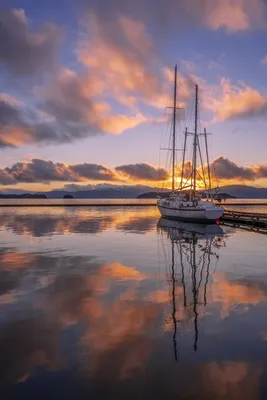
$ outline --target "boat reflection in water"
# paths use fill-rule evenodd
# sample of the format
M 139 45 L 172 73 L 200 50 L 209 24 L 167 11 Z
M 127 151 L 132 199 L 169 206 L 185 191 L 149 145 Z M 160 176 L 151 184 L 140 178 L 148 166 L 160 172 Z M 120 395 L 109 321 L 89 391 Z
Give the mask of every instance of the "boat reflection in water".
M 197 351 L 199 335 L 199 314 L 207 304 L 207 289 L 210 275 L 214 273 L 219 259 L 219 248 L 225 245 L 223 238 L 224 233 L 222 229 L 219 225 L 208 225 L 192 223 L 187 223 L 161 218 L 158 223 L 158 230 L 162 238 L 161 242 L 170 286 L 170 293 L 172 309 L 172 315 L 166 322 L 172 324 L 173 334 L 174 354 L 176 362 L 178 357 L 177 342 L 177 336 L 179 325 L 183 319 L 182 314 L 187 319 L 193 320 L 194 332 L 194 342 L 193 346 L 195 351 Z M 184 311 L 181 314 L 181 305 Z

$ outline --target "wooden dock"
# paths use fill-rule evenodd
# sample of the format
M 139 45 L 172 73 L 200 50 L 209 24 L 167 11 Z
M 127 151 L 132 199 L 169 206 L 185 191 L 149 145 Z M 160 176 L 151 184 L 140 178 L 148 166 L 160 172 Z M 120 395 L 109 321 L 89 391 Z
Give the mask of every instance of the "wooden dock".
M 229 222 L 236 226 L 243 225 L 250 225 L 255 227 L 259 227 L 266 228 L 267 230 L 267 214 L 256 213 L 239 211 L 231 210 L 225 210 L 223 216 L 221 217 L 221 221 Z

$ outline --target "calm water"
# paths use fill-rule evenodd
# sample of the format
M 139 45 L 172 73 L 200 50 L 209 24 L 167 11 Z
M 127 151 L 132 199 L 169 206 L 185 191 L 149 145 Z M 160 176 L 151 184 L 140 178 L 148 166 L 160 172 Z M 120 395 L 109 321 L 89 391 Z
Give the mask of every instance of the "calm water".
M 267 398 L 267 274 L 266 252 L 267 236 L 226 227 L 181 224 L 160 219 L 156 207 L 140 207 L 28 208 L 0 208 L 0 275 L 0 381 L 1 399 L 103 399 L 220 399 L 250 400 Z
M 82 206 L 94 206 L 92 205 L 101 206 L 99 205 L 108 206 L 119 206 L 123 205 L 140 206 L 144 205 L 148 206 L 151 205 L 156 205 L 157 199 L 136 199 L 130 198 L 132 199 L 0 199 L 0 206 L 43 206 L 65 206 L 69 207 Z M 233 209 L 243 211 L 261 213 L 267 213 L 267 199 L 228 199 L 222 202 L 221 206 L 227 209 Z
M 23 206 L 27 205 L 34 206 L 70 206 L 101 205 L 105 206 L 110 205 L 116 206 L 117 205 L 156 205 L 157 199 L 138 199 L 132 198 L 128 199 L 105 199 L 100 199 L 0 199 L 0 206 L 8 206 L 12 205 L 17 206 Z

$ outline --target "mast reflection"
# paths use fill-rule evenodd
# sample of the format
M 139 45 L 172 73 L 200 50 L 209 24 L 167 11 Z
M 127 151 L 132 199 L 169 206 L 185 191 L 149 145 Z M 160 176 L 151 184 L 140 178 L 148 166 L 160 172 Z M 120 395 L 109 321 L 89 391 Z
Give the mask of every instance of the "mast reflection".
M 162 238 L 163 252 L 169 277 L 172 312 L 171 317 L 167 320 L 172 322 L 174 355 L 176 362 L 178 357 L 177 335 L 180 321 L 177 320 L 177 305 L 181 304 L 185 312 L 186 318 L 193 320 L 194 332 L 194 340 L 193 349 L 197 352 L 199 337 L 199 310 L 201 306 L 207 307 L 207 288 L 211 269 L 211 265 L 215 265 L 215 269 L 219 258 L 218 252 L 219 248 L 225 245 L 223 238 L 223 229 L 218 225 L 207 225 L 191 223 L 185 223 L 177 221 L 161 218 L 158 222 L 158 230 Z M 182 288 L 182 300 L 177 304 L 177 290 Z

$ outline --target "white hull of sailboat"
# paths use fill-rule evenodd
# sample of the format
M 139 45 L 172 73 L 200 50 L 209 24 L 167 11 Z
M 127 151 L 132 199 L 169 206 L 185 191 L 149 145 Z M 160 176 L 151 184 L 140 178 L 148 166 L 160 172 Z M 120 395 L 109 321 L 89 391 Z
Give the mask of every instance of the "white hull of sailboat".
M 216 207 L 212 207 L 204 209 L 200 209 L 191 207 L 187 209 L 183 207 L 184 208 L 172 208 L 167 206 L 163 206 L 158 203 L 158 208 L 160 212 L 163 217 L 173 219 L 191 222 L 195 222 L 214 223 L 222 216 L 223 212 L 222 208 Z

